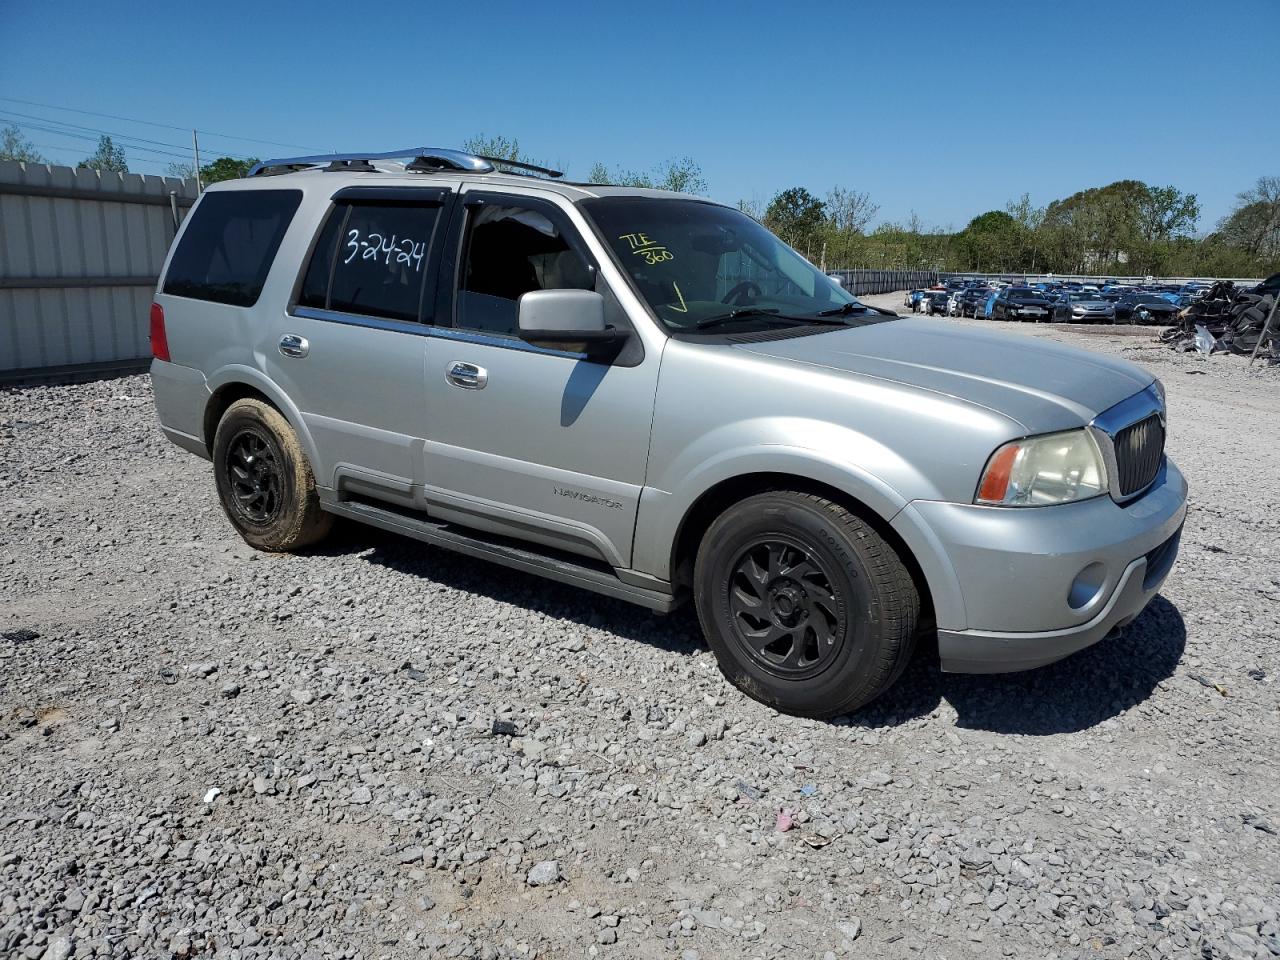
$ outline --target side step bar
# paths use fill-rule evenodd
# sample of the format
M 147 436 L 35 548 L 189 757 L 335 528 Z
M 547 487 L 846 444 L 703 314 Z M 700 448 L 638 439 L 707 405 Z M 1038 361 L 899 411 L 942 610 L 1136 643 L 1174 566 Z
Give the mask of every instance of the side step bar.
M 680 598 L 671 593 L 626 583 L 604 564 L 595 565 L 560 555 L 553 556 L 497 539 L 489 539 L 480 534 L 392 508 L 377 506 L 361 501 L 326 501 L 322 508 L 333 514 L 416 539 L 425 543 L 633 603 L 661 613 L 668 613 L 678 606 Z

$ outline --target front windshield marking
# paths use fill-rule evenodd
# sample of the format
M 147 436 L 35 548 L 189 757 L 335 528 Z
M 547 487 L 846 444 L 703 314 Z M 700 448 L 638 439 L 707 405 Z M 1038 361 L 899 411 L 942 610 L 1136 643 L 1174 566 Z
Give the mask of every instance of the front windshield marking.
M 707 202 L 674 198 L 620 196 L 589 199 L 580 203 L 618 263 L 662 323 L 673 333 L 712 334 L 802 326 L 796 320 L 831 323 L 831 311 L 859 301 L 757 222 L 738 211 Z M 871 310 L 841 316 L 841 323 L 856 325 L 887 319 Z

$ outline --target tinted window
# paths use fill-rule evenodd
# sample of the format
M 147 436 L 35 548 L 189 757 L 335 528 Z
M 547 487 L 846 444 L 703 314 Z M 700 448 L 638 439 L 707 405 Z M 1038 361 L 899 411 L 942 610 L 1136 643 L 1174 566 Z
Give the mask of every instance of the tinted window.
M 329 215 L 313 250 L 298 298 L 298 305 L 324 309 L 328 307 L 329 286 L 338 237 L 347 214 L 348 205 L 338 205 Z
M 330 215 L 317 242 L 305 275 L 298 301 L 300 305 L 406 321 L 418 321 L 432 240 L 438 223 L 441 208 L 437 205 L 372 203 L 339 204 Z
M 301 201 L 302 192 L 294 190 L 239 190 L 206 193 L 197 206 L 170 263 L 163 290 L 167 294 L 242 306 L 252 306 L 258 299 L 281 241 Z
M 465 242 L 465 256 L 459 286 L 457 321 L 458 327 L 502 334 L 514 334 L 518 328 L 518 299 L 523 293 L 547 289 L 595 289 L 594 272 L 571 246 L 553 214 L 538 207 L 486 203 L 470 209 Z

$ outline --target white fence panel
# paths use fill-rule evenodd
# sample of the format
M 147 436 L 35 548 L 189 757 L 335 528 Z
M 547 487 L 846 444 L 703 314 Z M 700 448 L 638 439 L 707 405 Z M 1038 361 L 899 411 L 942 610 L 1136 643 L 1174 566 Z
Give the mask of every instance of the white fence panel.
M 174 208 L 182 217 L 196 196 L 195 181 L 0 160 L 0 381 L 141 365 L 148 356 L 148 308 L 163 260 L 175 234 Z

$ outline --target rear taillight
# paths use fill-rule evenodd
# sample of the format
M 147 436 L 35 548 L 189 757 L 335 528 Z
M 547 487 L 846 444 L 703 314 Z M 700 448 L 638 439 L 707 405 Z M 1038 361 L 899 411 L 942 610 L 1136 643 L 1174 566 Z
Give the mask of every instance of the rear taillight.
M 164 312 L 162 306 L 158 303 L 153 302 L 150 309 L 150 344 L 153 358 L 165 361 L 170 361 L 170 355 L 165 326 Z

